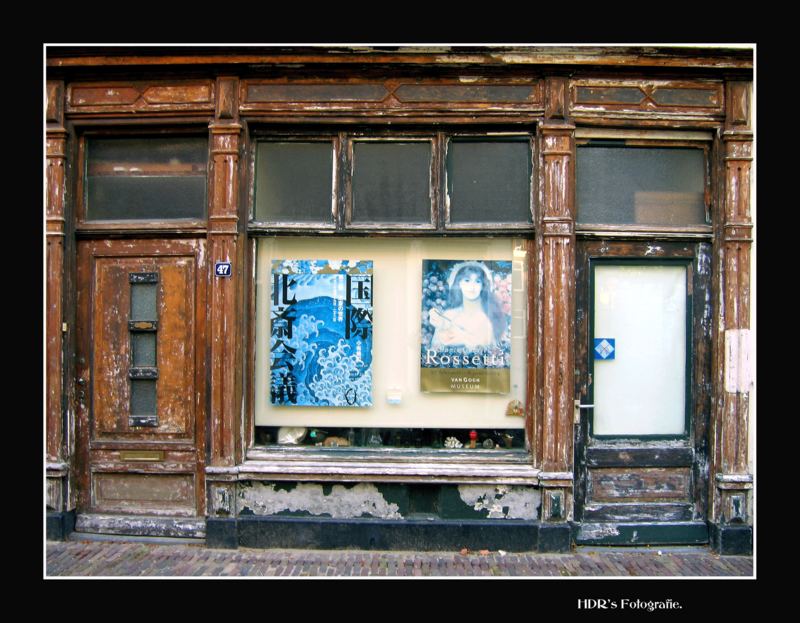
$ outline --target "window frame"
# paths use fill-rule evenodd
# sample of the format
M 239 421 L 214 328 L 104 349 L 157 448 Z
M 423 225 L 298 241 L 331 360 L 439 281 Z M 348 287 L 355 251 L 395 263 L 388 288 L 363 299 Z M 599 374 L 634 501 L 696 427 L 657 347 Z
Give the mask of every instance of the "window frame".
M 582 126 L 575 129 L 575 148 L 576 160 L 578 148 L 593 140 L 619 141 L 620 147 L 687 148 L 698 149 L 703 152 L 704 172 L 704 207 L 706 220 L 706 224 L 674 225 L 658 225 L 625 223 L 619 224 L 597 223 L 583 223 L 578 220 L 577 190 L 578 178 L 577 170 L 575 176 L 575 235 L 586 237 L 605 237 L 609 236 L 632 237 L 697 238 L 703 239 L 710 238 L 713 233 L 713 189 L 714 179 L 713 162 L 714 134 L 709 131 L 691 131 L 648 129 L 619 129 Z
M 282 126 L 252 123 L 248 133 L 247 166 L 247 231 L 249 235 L 267 234 L 281 232 L 309 232 L 338 234 L 373 235 L 410 233 L 416 235 L 470 234 L 491 232 L 497 234 L 521 235 L 527 232 L 535 233 L 536 199 L 538 191 L 537 123 L 528 122 L 518 126 L 488 127 L 484 124 L 474 124 L 467 128 L 460 126 L 411 126 L 399 128 L 387 128 L 378 124 L 362 125 L 344 130 L 340 128 L 311 128 L 297 124 Z M 512 221 L 508 222 L 480 221 L 450 224 L 450 210 L 447 187 L 447 146 L 450 139 L 500 139 L 504 137 L 527 138 L 530 158 L 529 163 L 530 178 L 529 195 L 530 222 Z M 429 221 L 394 223 L 387 221 L 353 223 L 352 216 L 353 145 L 357 142 L 416 142 L 431 141 L 431 217 Z M 333 143 L 332 195 L 334 199 L 332 222 L 303 222 L 259 221 L 255 219 L 256 190 L 255 185 L 257 151 L 259 142 L 324 142 L 329 140 Z
M 186 125 L 149 125 L 145 127 L 99 126 L 94 124 L 82 125 L 76 129 L 76 160 L 79 174 L 75 176 L 75 225 L 77 233 L 95 233 L 115 231 L 128 232 L 159 232 L 163 231 L 193 233 L 206 232 L 212 199 L 210 190 L 211 186 L 213 160 L 207 124 L 202 126 Z M 129 139 L 178 138 L 181 137 L 203 138 L 206 142 L 205 203 L 202 217 L 145 219 L 87 219 L 88 177 L 88 141 L 94 138 L 103 139 Z
M 383 473 L 386 460 L 408 465 L 401 468 L 397 479 L 404 482 L 415 478 L 411 465 L 419 463 L 421 458 L 432 465 L 433 475 L 463 479 L 463 464 L 482 465 L 468 480 L 475 482 L 491 481 L 501 475 L 511 484 L 534 484 L 539 470 L 532 466 L 534 447 L 531 431 L 530 395 L 535 387 L 531 369 L 526 374 L 526 401 L 523 425 L 524 445 L 522 449 L 497 449 L 490 452 L 476 452 L 470 449 L 441 451 L 437 448 L 381 447 L 328 448 L 313 446 L 256 445 L 255 417 L 256 307 L 255 284 L 258 240 L 266 236 L 329 236 L 338 238 L 427 236 L 445 237 L 503 236 L 526 239 L 528 252 L 527 269 L 529 288 L 533 285 L 532 274 L 538 171 L 538 122 L 527 122 L 522 126 L 497 128 L 475 123 L 469 127 L 451 126 L 443 129 L 436 126 L 387 127 L 376 123 L 350 128 L 313 128 L 298 122 L 282 125 L 252 122 L 245 134 L 247 165 L 242 167 L 244 175 L 247 247 L 246 304 L 248 319 L 246 332 L 248 369 L 245 374 L 245 463 L 251 462 L 262 476 L 272 462 L 283 474 L 286 460 L 321 461 L 318 471 L 325 472 L 328 466 L 335 466 L 337 476 Z M 504 136 L 526 137 L 529 148 L 529 168 L 531 177 L 529 199 L 531 223 L 460 223 L 452 227 L 448 225 L 444 195 L 447 191 L 445 147 L 449 138 L 500 138 Z M 356 141 L 408 142 L 431 141 L 431 175 L 432 195 L 430 223 L 351 223 L 352 195 L 348 196 L 351 181 L 352 147 Z M 333 192 L 335 199 L 333 223 L 255 221 L 256 196 L 255 179 L 258 144 L 263 141 L 323 141 L 332 140 L 334 153 Z M 529 308 L 526 328 L 529 338 L 534 326 L 534 311 Z M 347 466 L 360 461 L 374 461 L 373 467 Z M 532 302 L 528 292 L 527 306 Z

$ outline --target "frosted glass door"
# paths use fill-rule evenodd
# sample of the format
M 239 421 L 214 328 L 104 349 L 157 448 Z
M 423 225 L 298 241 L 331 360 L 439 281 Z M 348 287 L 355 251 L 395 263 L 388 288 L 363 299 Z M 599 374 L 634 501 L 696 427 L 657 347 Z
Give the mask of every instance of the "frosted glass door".
M 593 435 L 682 435 L 686 428 L 687 269 L 685 265 L 622 266 L 601 264 L 594 267 L 594 326 L 591 355 L 594 360 Z

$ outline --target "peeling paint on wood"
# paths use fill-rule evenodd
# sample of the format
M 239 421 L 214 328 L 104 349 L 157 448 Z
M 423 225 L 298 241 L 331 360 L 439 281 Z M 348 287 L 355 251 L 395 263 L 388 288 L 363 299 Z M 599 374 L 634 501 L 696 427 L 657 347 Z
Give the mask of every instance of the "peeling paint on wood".
M 538 509 L 541 503 L 541 494 L 539 490 L 528 487 L 460 485 L 457 490 L 463 502 L 477 511 L 488 512 L 487 517 L 491 519 L 525 519 L 532 520 L 538 518 Z
M 397 504 L 388 502 L 374 484 L 362 483 L 351 486 L 339 485 L 327 485 L 328 493 L 323 484 L 301 483 L 290 490 L 278 489 L 274 483 L 254 483 L 238 488 L 238 506 L 241 514 L 270 515 L 296 513 L 339 518 L 375 517 L 385 519 L 402 519 Z
M 143 517 L 79 513 L 76 519 L 76 528 L 77 532 L 126 535 L 136 536 L 140 535 L 158 537 L 193 538 L 201 539 L 206 537 L 205 520 L 195 520 L 187 518 Z

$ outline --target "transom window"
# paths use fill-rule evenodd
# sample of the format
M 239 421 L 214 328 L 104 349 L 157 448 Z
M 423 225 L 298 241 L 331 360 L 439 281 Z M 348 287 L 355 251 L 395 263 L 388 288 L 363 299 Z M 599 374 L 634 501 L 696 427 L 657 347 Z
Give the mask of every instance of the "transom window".
M 251 230 L 267 229 L 306 228 L 359 231 L 367 229 L 433 231 L 480 229 L 529 229 L 532 224 L 532 133 L 522 131 L 470 133 L 410 131 L 389 135 L 379 132 L 360 132 L 307 135 L 256 134 L 254 144 L 254 207 L 251 217 Z

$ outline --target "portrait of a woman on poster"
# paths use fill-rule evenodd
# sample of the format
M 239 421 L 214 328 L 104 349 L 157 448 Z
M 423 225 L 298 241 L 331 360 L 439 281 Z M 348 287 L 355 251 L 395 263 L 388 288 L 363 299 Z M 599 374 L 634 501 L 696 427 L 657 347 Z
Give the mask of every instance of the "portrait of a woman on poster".
M 493 292 L 493 281 L 491 272 L 483 263 L 475 261 L 466 261 L 453 265 L 448 278 L 448 297 L 446 309 L 442 311 L 434 307 L 429 313 L 429 321 L 435 329 L 431 344 L 433 348 L 452 346 L 459 346 L 469 349 L 488 348 L 498 344 L 506 327 L 507 317 L 500 307 Z

